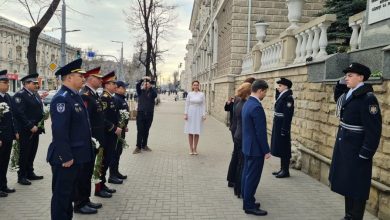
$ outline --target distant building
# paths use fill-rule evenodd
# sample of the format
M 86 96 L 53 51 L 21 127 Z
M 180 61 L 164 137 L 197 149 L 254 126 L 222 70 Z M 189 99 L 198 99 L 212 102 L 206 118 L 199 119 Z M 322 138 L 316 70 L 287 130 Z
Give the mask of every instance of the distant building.
M 9 77 L 11 81 L 10 86 L 10 91 L 15 91 L 21 87 L 19 79 L 25 76 L 28 72 L 27 49 L 29 41 L 29 28 L 19 24 L 0 16 L 0 69 L 7 69 L 9 73 Z M 37 72 L 40 74 L 39 79 L 42 88 L 53 89 L 56 87 L 56 79 L 53 72 L 49 70 L 49 64 L 54 63 L 58 65 L 60 64 L 60 40 L 49 36 L 45 34 L 41 34 L 39 37 L 37 47 Z M 76 58 L 77 48 L 67 45 L 66 49 L 67 57 L 67 62 Z

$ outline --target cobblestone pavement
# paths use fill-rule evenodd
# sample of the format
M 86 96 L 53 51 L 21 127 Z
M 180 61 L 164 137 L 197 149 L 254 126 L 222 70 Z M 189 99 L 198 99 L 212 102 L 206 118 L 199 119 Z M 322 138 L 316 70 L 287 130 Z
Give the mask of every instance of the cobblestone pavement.
M 266 162 L 261 182 L 256 195 L 257 200 L 261 201 L 262 207 L 269 212 L 269 216 L 259 217 L 246 215 L 242 210 L 242 201 L 234 196 L 232 189 L 227 187 L 226 176 L 227 169 L 232 149 L 232 143 L 229 131 L 226 126 L 210 117 L 206 119 L 204 132 L 201 136 L 198 148 L 199 156 L 192 156 L 188 154 L 188 146 L 186 137 L 183 133 L 184 122 L 183 117 L 184 106 L 183 101 L 173 102 L 173 96 L 165 96 L 161 105 L 157 107 L 154 120 L 150 134 L 150 141 L 149 145 L 154 151 L 133 155 L 136 131 L 135 122 L 131 121 L 127 140 L 131 147 L 125 150 L 122 156 L 120 167 L 121 172 L 128 175 L 128 179 L 121 185 L 110 185 L 119 191 L 110 199 L 103 199 L 92 196 L 93 201 L 103 203 L 103 207 L 97 215 L 87 216 L 75 214 L 74 219 L 96 220 L 101 219 L 253 219 L 257 218 L 279 220 L 327 220 L 340 219 L 344 213 L 343 197 L 331 192 L 327 187 L 301 172 L 292 170 L 292 177 L 285 179 L 276 179 L 270 173 L 277 168 L 278 160 L 272 159 Z M 45 176 L 44 180 L 36 181 L 30 186 L 23 186 L 16 183 L 16 173 L 9 173 L 8 178 L 10 187 L 15 187 L 17 192 L 5 198 L 0 198 L 0 219 L 4 220 L 17 219 L 50 219 L 51 173 L 49 165 L 44 161 L 50 139 L 49 127 L 47 134 L 42 136 L 38 153 L 35 164 L 36 173 Z M 372 215 L 366 214 L 366 219 L 375 219 Z M 50 121 L 45 126 L 50 127 Z

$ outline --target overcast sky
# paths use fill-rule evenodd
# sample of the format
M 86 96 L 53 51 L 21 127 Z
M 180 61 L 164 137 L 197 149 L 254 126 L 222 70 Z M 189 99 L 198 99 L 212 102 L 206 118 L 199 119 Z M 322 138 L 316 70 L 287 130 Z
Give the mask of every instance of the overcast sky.
M 81 32 L 67 33 L 67 44 L 85 49 L 92 48 L 101 54 L 108 54 L 120 57 L 120 44 L 112 43 L 111 40 L 124 41 L 124 55 L 125 59 L 131 59 L 134 49 L 135 38 L 130 32 L 128 24 L 126 22 L 126 17 L 123 11 L 128 9 L 134 0 L 66 0 L 66 4 L 69 6 L 67 10 L 67 30 L 80 29 Z M 173 35 L 163 46 L 169 50 L 165 56 L 165 62 L 159 65 L 159 70 L 165 74 L 169 74 L 178 69 L 178 65 L 181 61 L 184 65 L 184 58 L 186 51 L 185 46 L 191 36 L 190 32 L 188 29 L 191 15 L 193 0 L 165 0 L 167 3 L 180 5 L 176 11 L 178 17 L 175 23 L 175 27 L 172 31 Z M 0 0 L 0 15 L 26 26 L 31 26 L 31 21 L 26 10 L 15 0 Z M 52 19 L 45 29 L 44 33 L 60 39 L 60 30 L 52 31 L 52 28 L 58 28 L 62 25 L 58 16 Z M 72 11 L 72 9 L 79 11 L 83 14 Z M 33 12 L 37 15 L 37 9 Z M 61 10 L 61 5 L 57 8 Z

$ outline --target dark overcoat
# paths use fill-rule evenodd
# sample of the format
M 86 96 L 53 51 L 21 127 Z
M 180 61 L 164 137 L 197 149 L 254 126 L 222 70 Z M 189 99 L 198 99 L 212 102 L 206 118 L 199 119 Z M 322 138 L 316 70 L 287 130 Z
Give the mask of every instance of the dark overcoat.
M 275 113 L 274 114 L 273 126 L 271 140 L 271 154 L 274 156 L 284 158 L 291 158 L 291 136 L 290 132 L 291 128 L 291 123 L 294 112 L 294 100 L 292 90 L 288 90 L 281 95 L 281 96 L 277 98 L 274 108 Z
M 381 114 L 378 102 L 375 96 L 371 85 L 364 85 L 356 89 L 348 99 L 346 99 L 346 93 L 348 90 L 345 85 L 337 84 L 335 91 L 335 100 L 338 100 L 340 112 L 340 124 L 337 135 L 330 170 L 329 179 L 331 186 L 331 190 L 344 196 L 357 199 L 368 200 L 372 174 L 372 159 L 378 147 L 381 135 L 382 125 L 382 121 Z

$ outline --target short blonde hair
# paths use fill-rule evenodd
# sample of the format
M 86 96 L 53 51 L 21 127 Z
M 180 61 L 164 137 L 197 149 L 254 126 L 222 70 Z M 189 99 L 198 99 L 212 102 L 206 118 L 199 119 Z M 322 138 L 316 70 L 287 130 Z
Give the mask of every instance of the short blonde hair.
M 252 84 L 248 82 L 244 82 L 244 83 L 240 85 L 236 91 L 236 96 L 242 99 L 246 99 L 250 96 L 251 92 L 251 86 Z

